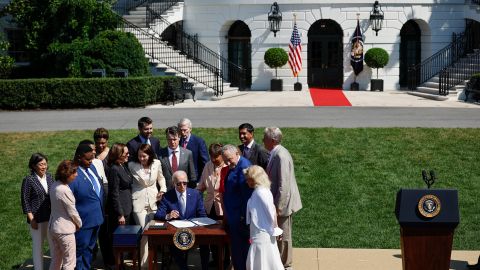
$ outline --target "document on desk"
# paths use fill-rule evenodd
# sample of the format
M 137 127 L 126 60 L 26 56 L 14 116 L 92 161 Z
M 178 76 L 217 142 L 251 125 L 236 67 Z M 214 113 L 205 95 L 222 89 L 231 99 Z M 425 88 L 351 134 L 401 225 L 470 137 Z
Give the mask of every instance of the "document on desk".
M 189 220 L 170 220 L 172 221 L 168 221 L 171 225 L 177 228 L 188 228 L 197 226 L 198 225 Z
M 215 224 L 217 223 L 217 221 L 207 217 L 200 217 L 196 218 L 193 218 L 189 220 L 191 221 L 199 226 L 205 226 Z

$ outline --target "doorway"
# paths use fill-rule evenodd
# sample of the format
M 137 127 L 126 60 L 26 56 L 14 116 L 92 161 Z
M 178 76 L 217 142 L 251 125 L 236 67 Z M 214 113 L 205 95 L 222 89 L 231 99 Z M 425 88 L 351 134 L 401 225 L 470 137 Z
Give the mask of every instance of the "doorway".
M 231 85 L 235 87 L 240 86 L 242 80 L 244 80 L 246 88 L 250 88 L 251 84 L 251 45 L 250 41 L 251 37 L 251 32 L 248 26 L 242 21 L 235 21 L 230 28 L 228 34 L 228 60 L 234 64 L 242 67 L 245 69 L 245 73 L 242 78 L 237 74 L 232 66 L 229 67 L 229 78 Z
M 399 81 L 400 87 L 407 87 L 408 83 L 408 68 L 413 65 L 419 64 L 421 61 L 421 31 L 419 25 L 414 21 L 409 19 L 403 26 L 400 32 L 401 39 L 399 59 L 400 65 L 400 76 Z M 416 76 L 417 79 L 420 80 L 420 76 Z
M 343 31 L 338 23 L 329 19 L 323 19 L 314 23 L 310 28 L 308 32 L 308 83 L 310 87 L 334 89 L 342 89 L 343 81 Z

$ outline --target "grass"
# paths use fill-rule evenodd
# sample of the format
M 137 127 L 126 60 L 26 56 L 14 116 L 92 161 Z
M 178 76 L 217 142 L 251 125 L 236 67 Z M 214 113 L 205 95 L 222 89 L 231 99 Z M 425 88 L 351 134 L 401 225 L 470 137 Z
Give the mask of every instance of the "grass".
M 424 129 L 420 128 L 354 129 L 323 128 L 319 129 L 292 128 L 284 130 L 284 145 L 292 154 L 295 164 L 295 170 L 304 208 L 294 216 L 294 247 L 394 248 L 400 248 L 399 229 L 394 214 L 396 192 L 401 188 L 424 188 L 420 173 L 422 169 L 435 170 L 439 179 L 434 188 L 458 188 L 461 222 L 455 232 L 454 249 L 471 250 L 480 249 L 480 237 L 478 230 L 480 223 L 480 208 L 478 204 L 478 193 L 480 189 L 480 129 Z M 78 141 L 91 137 L 93 131 L 67 131 L 63 132 L 0 133 L 0 183 L 2 187 L 0 201 L 0 269 L 9 269 L 31 257 L 31 240 L 20 203 L 20 190 L 22 178 L 28 173 L 27 167 L 28 159 L 33 152 L 40 151 L 49 156 L 50 172 L 54 172 L 57 164 L 63 159 L 71 158 Z M 236 129 L 194 129 L 195 133 L 203 137 L 207 142 L 238 143 Z M 125 142 L 136 134 L 134 130 L 112 130 L 110 142 Z M 160 135 L 163 146 L 166 141 Z

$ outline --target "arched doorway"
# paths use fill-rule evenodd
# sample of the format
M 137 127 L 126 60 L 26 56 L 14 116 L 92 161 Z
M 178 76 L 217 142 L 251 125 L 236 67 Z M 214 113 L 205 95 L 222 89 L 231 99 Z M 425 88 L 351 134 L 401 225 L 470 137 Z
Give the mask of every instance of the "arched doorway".
M 248 26 L 242 21 L 238 20 L 232 24 L 228 32 L 228 60 L 233 63 L 246 69 L 245 79 L 245 84 L 246 88 L 250 88 L 251 84 L 251 45 L 250 41 L 251 37 L 251 32 Z M 240 79 L 232 68 L 229 67 L 229 78 L 232 86 L 239 86 Z
M 343 84 L 343 31 L 338 23 L 329 19 L 323 19 L 313 23 L 308 32 L 308 83 L 310 87 L 327 88 L 341 89 Z
M 400 77 L 399 79 L 400 87 L 406 87 L 408 84 L 408 67 L 415 65 L 421 62 L 421 31 L 419 26 L 414 20 L 408 20 L 403 26 L 400 32 L 401 39 L 399 59 L 400 65 Z M 420 75 L 416 77 L 420 80 Z

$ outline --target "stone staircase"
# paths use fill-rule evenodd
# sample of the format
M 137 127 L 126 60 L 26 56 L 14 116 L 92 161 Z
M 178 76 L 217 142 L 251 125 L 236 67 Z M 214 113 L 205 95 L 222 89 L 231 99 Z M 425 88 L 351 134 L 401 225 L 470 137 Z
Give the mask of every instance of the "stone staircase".
M 428 81 L 417 87 L 418 88 L 414 91 L 407 92 L 408 94 L 425 98 L 435 100 L 442 101 L 450 99 L 464 99 L 464 91 L 467 80 L 462 80 L 460 84 L 456 85 L 454 88 L 449 90 L 449 95 L 445 96 L 439 95 L 439 80 L 440 82 L 439 73 Z M 470 64 L 469 61 L 469 56 L 462 58 L 458 61 L 451 67 L 448 68 L 451 77 L 456 78 L 465 74 L 455 73 L 455 68 L 460 66 L 464 68 L 466 67 L 466 71 L 470 73 L 478 72 L 480 69 L 480 65 L 476 64 Z
M 229 82 L 224 81 L 223 86 L 223 95 L 215 96 L 215 91 L 211 88 L 188 75 L 188 70 L 195 70 L 204 74 L 208 73 L 213 74 L 210 70 L 195 62 L 165 43 L 159 42 L 152 43 L 152 39 L 136 35 L 137 38 L 146 52 L 146 56 L 150 64 L 152 74 L 159 76 L 165 75 L 170 76 L 177 76 L 187 78 L 189 82 L 193 83 L 195 91 L 195 99 L 206 100 L 218 100 L 236 96 L 245 95 L 246 93 L 241 91 L 236 87 L 231 87 Z M 154 33 L 158 38 L 168 25 L 183 20 L 183 2 L 179 2 L 162 15 L 163 20 L 158 19 L 151 23 L 148 29 L 146 25 L 146 7 L 142 6 L 130 11 L 129 14 L 123 16 L 124 19 L 137 26 L 149 33 Z M 153 50 L 155 53 L 153 58 L 148 50 Z

